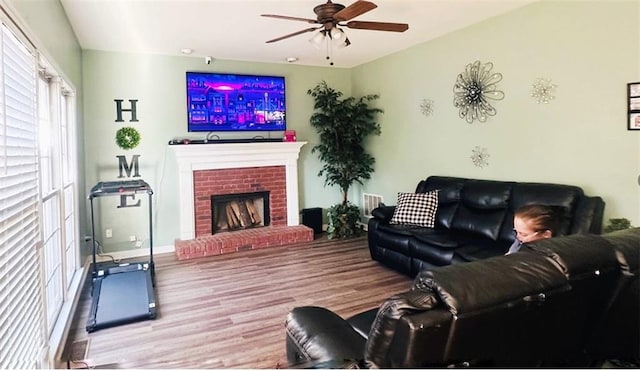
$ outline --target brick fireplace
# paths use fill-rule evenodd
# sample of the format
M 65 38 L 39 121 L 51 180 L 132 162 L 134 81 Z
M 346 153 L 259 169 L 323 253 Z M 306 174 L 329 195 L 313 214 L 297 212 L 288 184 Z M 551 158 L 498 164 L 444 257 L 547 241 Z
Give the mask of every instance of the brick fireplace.
M 297 160 L 300 149 L 306 142 L 286 142 L 278 143 L 269 142 L 265 143 L 237 143 L 176 145 L 170 146 L 176 155 L 179 176 L 180 212 L 180 238 L 175 241 L 175 250 L 179 259 L 186 259 L 313 240 L 313 230 L 299 223 Z M 213 196 L 251 193 L 264 192 L 268 194 L 269 225 L 253 228 L 213 233 L 211 200 Z
M 213 234 L 213 223 L 211 196 L 230 196 L 241 194 L 265 191 L 269 191 L 270 226 L 287 225 L 285 170 L 284 166 L 271 166 L 267 167 L 258 167 L 227 169 L 208 170 L 194 171 L 195 208 L 195 238 Z

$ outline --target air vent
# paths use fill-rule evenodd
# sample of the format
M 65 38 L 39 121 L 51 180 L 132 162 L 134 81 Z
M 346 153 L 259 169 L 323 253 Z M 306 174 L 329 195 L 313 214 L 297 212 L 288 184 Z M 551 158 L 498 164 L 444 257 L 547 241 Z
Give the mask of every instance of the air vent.
M 369 218 L 371 217 L 371 211 L 379 206 L 383 201 L 383 196 L 379 195 L 367 193 L 363 193 L 363 211 L 364 217 Z

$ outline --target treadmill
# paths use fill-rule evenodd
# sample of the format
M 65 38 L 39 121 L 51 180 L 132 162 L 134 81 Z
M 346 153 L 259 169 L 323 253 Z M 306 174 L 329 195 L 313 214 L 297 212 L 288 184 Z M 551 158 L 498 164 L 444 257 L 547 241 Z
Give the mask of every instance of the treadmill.
M 154 289 L 155 285 L 155 268 L 153 260 L 152 205 L 153 192 L 148 183 L 141 179 L 134 180 L 99 182 L 91 189 L 89 196 L 91 210 L 92 240 L 93 244 L 92 279 L 92 302 L 86 329 L 90 333 L 100 329 L 156 318 L 157 312 Z M 96 259 L 97 253 L 96 248 L 94 210 L 94 199 L 99 197 L 128 195 L 148 193 L 150 254 L 149 261 L 118 264 L 109 262 L 105 263 L 98 263 Z

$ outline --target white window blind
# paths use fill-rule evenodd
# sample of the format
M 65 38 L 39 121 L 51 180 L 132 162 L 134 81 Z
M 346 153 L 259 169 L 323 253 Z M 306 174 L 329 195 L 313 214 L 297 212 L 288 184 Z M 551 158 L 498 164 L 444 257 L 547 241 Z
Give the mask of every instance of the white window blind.
M 38 199 L 38 171 L 36 101 L 36 58 L 3 23 L 0 38 L 0 266 L 0 369 L 25 368 L 38 368 L 42 351 L 45 347 L 45 325 L 41 286 L 40 252 L 37 245 L 39 240 Z

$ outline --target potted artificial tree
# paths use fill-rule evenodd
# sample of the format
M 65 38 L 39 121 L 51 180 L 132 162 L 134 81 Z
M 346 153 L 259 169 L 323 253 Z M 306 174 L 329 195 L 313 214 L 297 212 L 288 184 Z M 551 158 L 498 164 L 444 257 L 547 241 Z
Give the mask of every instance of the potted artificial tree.
M 342 98 L 343 93 L 330 88 L 324 80 L 306 93 L 314 98 L 314 111 L 310 119 L 311 124 L 319 134 L 320 143 L 312 148 L 312 153 L 318 152 L 319 159 L 324 163 L 317 176 L 325 176 L 325 185 L 331 186 L 336 185 L 340 188 L 342 195 L 342 202 L 330 207 L 328 213 L 328 238 L 344 238 L 357 235 L 361 229 L 358 224 L 360 217 L 360 210 L 356 205 L 348 201 L 348 190 L 355 181 L 362 184 L 364 179 L 370 179 L 375 159 L 365 151 L 363 143 L 367 136 L 374 134 L 379 136 L 381 132 L 380 126 L 375 119 L 377 114 L 382 113 L 381 109 L 368 106 L 370 102 L 380 97 L 375 94 L 366 95 L 357 99 L 353 97 Z

